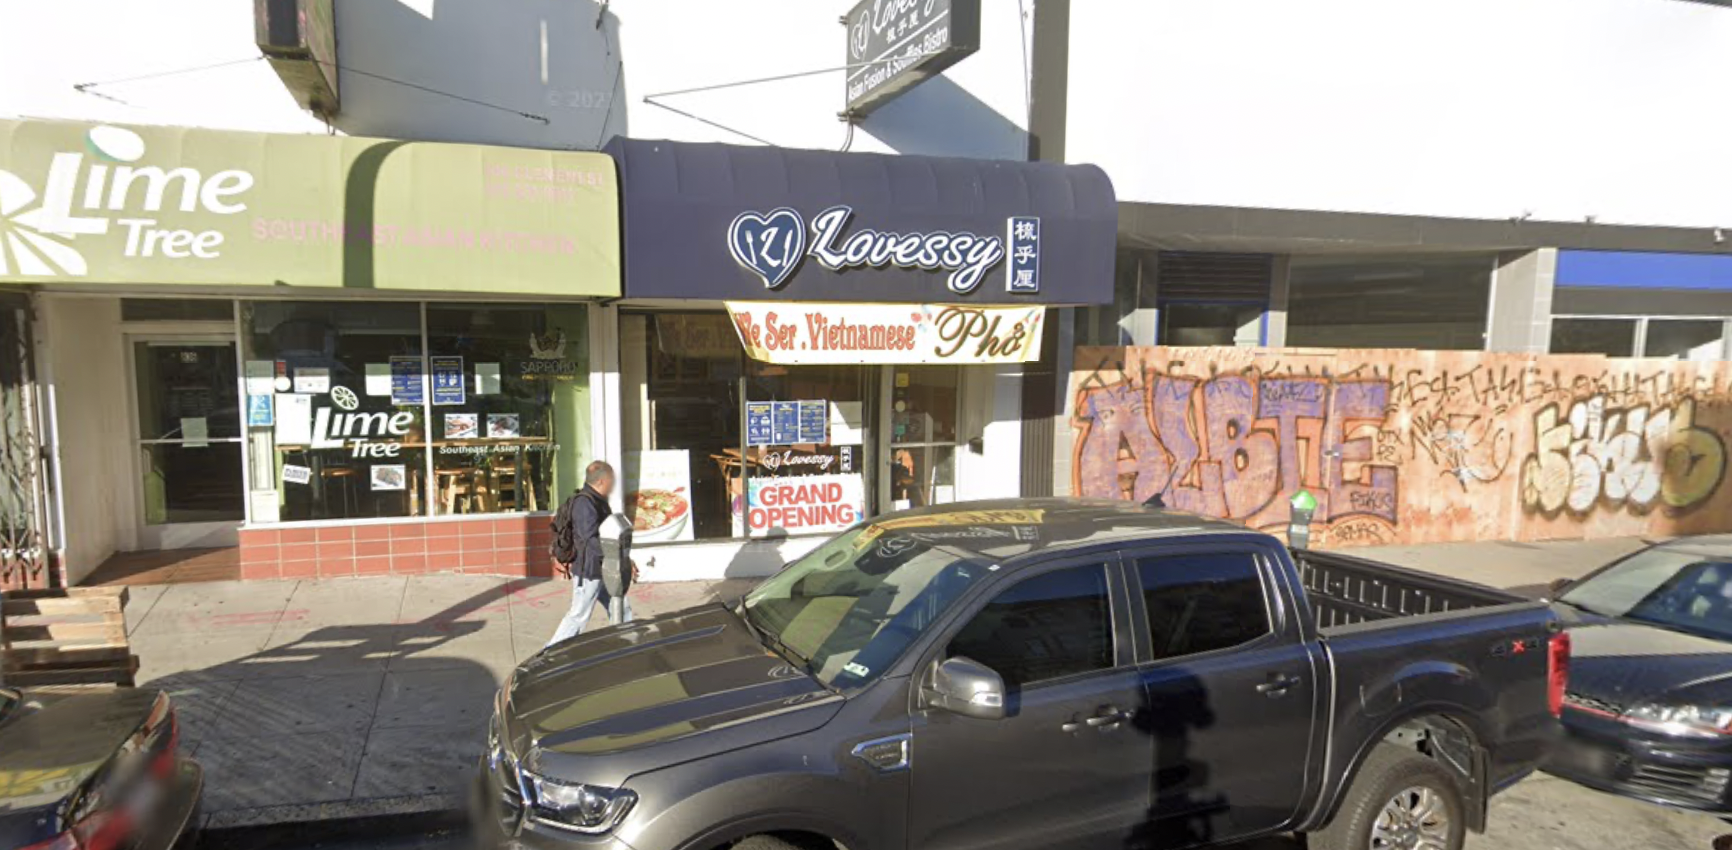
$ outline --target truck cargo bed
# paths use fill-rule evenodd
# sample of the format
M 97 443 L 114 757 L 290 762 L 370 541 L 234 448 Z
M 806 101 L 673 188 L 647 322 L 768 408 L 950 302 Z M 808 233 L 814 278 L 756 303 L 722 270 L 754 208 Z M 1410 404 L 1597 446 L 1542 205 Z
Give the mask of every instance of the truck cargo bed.
M 1491 587 L 1333 552 L 1294 549 L 1292 553 L 1308 596 L 1318 629 L 1325 630 L 1373 622 L 1498 606 L 1524 601 L 1522 597 Z

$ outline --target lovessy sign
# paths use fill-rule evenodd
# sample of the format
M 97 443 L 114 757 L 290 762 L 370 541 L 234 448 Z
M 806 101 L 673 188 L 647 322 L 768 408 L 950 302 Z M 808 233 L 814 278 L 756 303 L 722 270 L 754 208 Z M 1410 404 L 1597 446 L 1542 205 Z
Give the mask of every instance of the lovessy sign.
M 783 288 L 808 256 L 826 269 L 838 272 L 891 267 L 944 273 L 947 288 L 958 295 L 972 293 L 1007 256 L 1007 241 L 1016 240 L 1021 253 L 1018 268 L 1038 269 L 1039 247 L 1037 227 L 1031 230 L 1025 223 L 1038 223 L 1038 219 L 1018 216 L 1006 221 L 1006 235 L 989 235 L 964 231 L 899 232 L 862 227 L 849 230 L 855 211 L 846 205 L 828 207 L 807 222 L 797 210 L 786 206 L 769 212 L 746 211 L 733 218 L 727 233 L 728 249 L 737 263 L 759 276 L 768 290 Z M 1006 292 L 1035 294 L 1039 291 L 1036 272 L 1006 279 Z

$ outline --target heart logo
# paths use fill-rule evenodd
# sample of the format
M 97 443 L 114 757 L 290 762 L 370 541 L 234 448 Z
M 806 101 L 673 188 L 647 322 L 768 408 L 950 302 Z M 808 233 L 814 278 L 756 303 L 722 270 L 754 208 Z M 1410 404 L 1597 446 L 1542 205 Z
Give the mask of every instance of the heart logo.
M 769 289 L 780 288 L 798 267 L 804 258 L 806 243 L 805 223 L 799 213 L 784 206 L 764 215 L 755 211 L 741 213 L 731 223 L 728 234 L 729 249 L 736 261 L 762 278 Z

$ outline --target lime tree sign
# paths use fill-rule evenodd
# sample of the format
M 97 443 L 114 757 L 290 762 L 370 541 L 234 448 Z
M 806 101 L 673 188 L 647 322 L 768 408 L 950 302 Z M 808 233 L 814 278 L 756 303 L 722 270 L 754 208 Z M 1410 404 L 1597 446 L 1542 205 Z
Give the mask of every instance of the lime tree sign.
M 340 137 L 277 135 L 37 121 L 0 121 L 0 281 L 33 283 L 196 284 L 564 295 L 609 297 L 621 293 L 616 182 L 611 158 L 606 155 Z

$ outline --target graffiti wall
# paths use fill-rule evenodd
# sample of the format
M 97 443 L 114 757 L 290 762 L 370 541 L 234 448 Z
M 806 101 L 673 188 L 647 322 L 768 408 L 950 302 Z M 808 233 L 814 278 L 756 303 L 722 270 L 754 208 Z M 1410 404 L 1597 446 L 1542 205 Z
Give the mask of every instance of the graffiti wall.
M 1286 528 L 1291 497 L 1302 487 L 1316 498 L 1312 539 L 1319 546 L 1485 539 L 1529 540 L 1732 530 L 1732 485 L 1725 484 L 1732 431 L 1732 365 L 1580 356 L 1428 351 L 1141 347 L 1078 349 L 1072 384 L 1071 484 L 1076 495 L 1145 500 L 1159 493 L 1169 506 L 1274 531 Z

